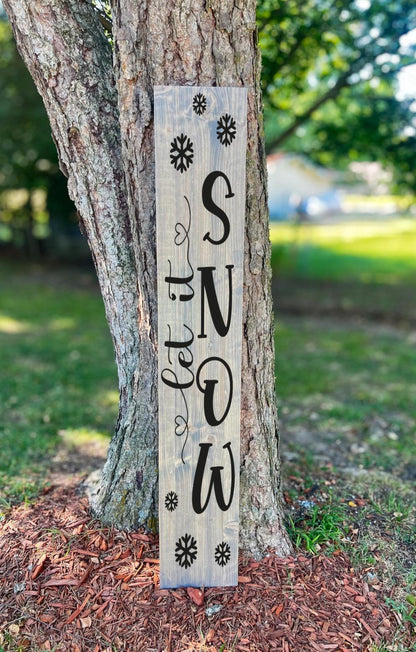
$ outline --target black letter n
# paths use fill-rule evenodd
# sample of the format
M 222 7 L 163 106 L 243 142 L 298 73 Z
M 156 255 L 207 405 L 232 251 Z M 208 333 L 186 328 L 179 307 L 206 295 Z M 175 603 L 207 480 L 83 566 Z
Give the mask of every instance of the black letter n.
M 224 321 L 219 305 L 213 277 L 213 271 L 217 268 L 213 267 L 200 267 L 196 268 L 201 272 L 201 333 L 197 336 L 200 338 L 206 338 L 205 327 L 205 294 L 207 299 L 212 320 L 216 330 L 221 337 L 227 335 L 231 323 L 232 301 L 232 270 L 235 265 L 226 265 L 225 268 L 228 269 L 228 312 L 226 321 Z

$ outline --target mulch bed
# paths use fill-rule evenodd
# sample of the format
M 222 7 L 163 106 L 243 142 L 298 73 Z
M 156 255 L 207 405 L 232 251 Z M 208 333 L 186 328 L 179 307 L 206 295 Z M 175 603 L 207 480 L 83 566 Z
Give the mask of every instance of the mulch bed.
M 394 613 L 385 606 L 383 588 L 367 585 L 365 571 L 354 571 L 348 558 L 341 552 L 331 557 L 302 555 L 281 559 L 271 553 L 260 562 L 241 557 L 238 587 L 198 589 L 159 590 L 158 537 L 143 532 L 125 533 L 102 526 L 90 516 L 86 498 L 77 494 L 76 485 L 52 488 L 33 505 L 15 507 L 0 526 L 0 650 L 60 650 L 104 652 L 116 650 L 172 652 L 203 650 L 210 652 L 233 650 L 237 652 L 278 650 L 285 652 L 371 650 L 372 644 L 391 639 L 397 624 Z

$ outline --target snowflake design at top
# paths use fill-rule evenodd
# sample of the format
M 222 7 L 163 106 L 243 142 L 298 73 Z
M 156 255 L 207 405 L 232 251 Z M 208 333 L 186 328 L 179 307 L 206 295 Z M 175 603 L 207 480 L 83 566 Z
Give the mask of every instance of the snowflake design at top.
M 197 555 L 197 543 L 194 537 L 189 534 L 185 534 L 176 542 L 175 553 L 175 557 L 177 562 L 181 567 L 186 569 L 190 567 L 196 559 Z
M 228 563 L 231 557 L 231 550 L 229 544 L 223 541 L 224 542 L 219 543 L 215 549 L 215 560 L 217 564 L 223 567 Z
M 175 491 L 170 491 L 165 497 L 165 506 L 168 511 L 172 512 L 177 508 L 178 504 L 178 496 Z
M 199 93 L 194 97 L 193 102 L 193 108 L 194 112 L 198 115 L 202 115 L 206 110 L 207 104 L 206 97 L 201 93 Z
M 185 134 L 181 133 L 181 135 L 174 138 L 175 139 L 171 142 L 170 155 L 170 161 L 176 170 L 182 173 L 186 171 L 190 166 L 192 164 L 194 155 L 193 144 L 189 138 Z
M 221 144 L 226 146 L 230 145 L 236 136 L 236 125 L 235 121 L 232 116 L 227 113 L 217 121 L 217 137 Z

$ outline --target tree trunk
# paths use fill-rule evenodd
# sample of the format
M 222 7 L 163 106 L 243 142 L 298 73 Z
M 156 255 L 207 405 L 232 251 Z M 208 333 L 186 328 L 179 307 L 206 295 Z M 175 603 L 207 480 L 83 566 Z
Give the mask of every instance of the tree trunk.
M 119 418 L 93 505 L 94 513 L 105 522 L 128 529 L 143 525 L 155 529 L 157 516 L 157 356 L 156 256 L 153 127 L 153 85 L 247 86 L 249 91 L 247 170 L 247 196 L 243 325 L 240 543 L 245 550 L 258 557 L 270 546 L 285 555 L 291 549 L 282 524 L 279 459 L 274 386 L 274 359 L 264 145 L 261 124 L 261 104 L 254 0 L 233 3 L 229 0 L 142 0 L 113 0 L 113 24 L 114 62 L 109 44 L 91 4 L 77 0 L 4 0 L 19 48 L 45 102 L 63 170 L 68 177 L 69 190 L 81 216 L 94 259 L 116 353 L 120 390 Z

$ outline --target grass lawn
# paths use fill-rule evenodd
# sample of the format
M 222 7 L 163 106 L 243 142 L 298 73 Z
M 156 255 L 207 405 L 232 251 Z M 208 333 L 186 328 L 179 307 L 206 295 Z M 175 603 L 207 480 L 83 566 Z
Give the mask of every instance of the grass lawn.
M 314 423 L 336 438 L 348 431 L 354 451 L 354 463 L 363 467 L 386 470 L 400 477 L 416 476 L 415 462 L 416 458 L 416 334 L 412 331 L 407 332 L 358 324 L 350 326 L 336 322 L 323 324 L 322 320 L 298 319 L 283 319 L 277 330 L 277 356 L 278 396 L 283 409 L 291 412 L 293 419 L 300 420 L 314 431 Z M 305 407 L 298 415 L 300 405 Z
M 416 476 L 416 305 L 415 296 L 416 266 L 416 221 L 407 219 L 322 225 L 273 225 L 271 231 L 273 257 L 275 302 L 278 308 L 276 341 L 277 391 L 279 406 L 289 532 L 296 543 L 314 552 L 321 547 L 343 546 L 357 563 L 369 567 L 370 578 L 381 578 L 395 592 L 390 604 L 400 618 L 416 627 L 414 604 L 416 600 L 416 540 L 415 484 Z M 397 649 L 403 651 L 398 633 Z
M 337 319 L 283 316 L 278 321 L 276 337 L 277 365 L 277 388 L 284 469 L 284 493 L 287 506 L 287 526 L 295 544 L 312 552 L 340 547 L 346 550 L 353 562 L 368 569 L 369 578 L 377 587 L 381 580 L 393 593 L 389 604 L 404 621 L 409 618 L 416 634 L 416 620 L 413 605 L 416 601 L 416 511 L 415 507 L 416 455 L 416 331 L 369 324 L 364 321 L 349 324 Z M 401 627 L 395 634 L 396 648 L 387 647 L 379 649 L 406 651 L 400 644 Z
M 52 269 L 46 274 L 39 274 L 39 268 L 2 262 L 0 268 L 0 436 L 0 490 L 3 501 L 28 499 L 40 489 L 48 472 L 53 471 L 53 456 L 59 444 L 67 448 L 79 445 L 82 441 L 101 441 L 108 438 L 115 422 L 118 396 L 116 373 L 111 341 L 104 315 L 103 303 L 97 292 L 72 286 L 71 274 L 75 280 L 80 276 L 77 270 L 57 271 Z
M 374 221 L 359 220 L 339 223 L 317 224 L 310 223 L 299 225 L 284 223 L 273 223 L 271 227 L 272 257 L 272 265 L 275 273 L 313 279 L 328 279 L 333 281 L 352 280 L 366 283 L 371 282 L 394 284 L 411 282 L 416 280 L 416 218 L 397 218 Z

